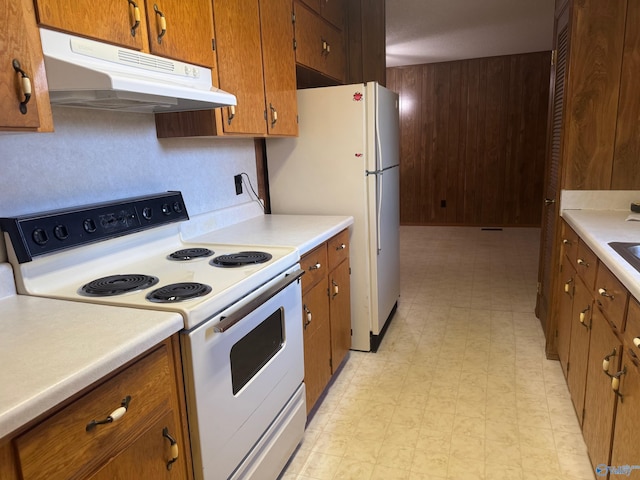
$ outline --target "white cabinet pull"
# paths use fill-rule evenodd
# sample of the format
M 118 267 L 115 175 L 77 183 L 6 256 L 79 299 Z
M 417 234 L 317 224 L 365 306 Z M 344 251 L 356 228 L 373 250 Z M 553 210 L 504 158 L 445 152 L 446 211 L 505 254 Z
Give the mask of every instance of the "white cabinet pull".
M 136 33 L 136 31 L 139 27 L 141 18 L 140 11 L 140 10 L 137 4 L 132 0 L 128 0 L 129 5 L 133 8 L 133 18 L 134 22 L 132 26 L 131 27 L 131 36 L 135 37 Z
M 568 245 L 572 245 L 571 241 L 570 241 L 567 239 L 563 239 L 563 244 Z
M 613 375 L 610 374 L 608 370 L 609 370 L 610 362 L 610 358 L 616 356 L 616 349 L 614 348 L 612 352 L 604 357 L 603 360 L 602 367 L 605 374 L 613 379 Z
M 166 18 L 162 12 L 158 8 L 157 4 L 154 4 L 154 9 L 156 16 L 157 27 L 160 33 L 158 34 L 157 39 L 158 44 L 162 44 L 162 39 L 166 33 L 167 29 L 167 25 Z
M 20 63 L 17 59 L 13 59 L 12 64 L 15 71 L 20 74 L 21 78 L 21 82 L 22 94 L 24 98 L 19 104 L 19 110 L 23 115 L 27 113 L 27 105 L 32 95 L 32 90 L 31 83 L 30 79 L 26 73 L 21 67 Z
M 569 293 L 570 292 L 570 288 L 573 281 L 573 279 L 569 279 L 564 285 L 564 289 L 565 293 Z
M 639 348 L 640 348 L 640 337 L 635 337 L 633 340 L 634 345 Z
M 319 262 L 317 263 L 316 264 L 309 267 L 309 270 L 314 270 L 319 269 L 321 268 L 321 264 Z
M 579 317 L 579 321 L 581 324 L 583 326 L 588 329 L 589 327 L 590 326 L 585 323 L 587 311 L 588 313 L 590 309 L 590 308 L 588 305 L 585 309 L 580 312 Z
M 179 454 L 179 450 L 177 442 L 169 433 L 168 428 L 164 426 L 163 433 L 163 437 L 167 438 L 170 443 L 171 455 L 171 459 L 166 463 L 167 470 L 171 470 L 174 462 L 178 460 Z
M 309 324 L 311 323 L 312 319 L 312 314 L 311 312 L 305 304 L 303 307 L 305 314 L 306 317 L 303 326 L 306 329 Z
M 611 375 L 611 385 L 612 389 L 617 396 L 619 397 L 621 402 L 623 401 L 623 395 L 619 392 L 620 384 L 620 379 L 619 379 L 622 375 L 626 374 L 626 365 L 622 370 L 613 375 Z
M 126 396 L 122 401 L 120 406 L 116 409 L 108 416 L 102 420 L 93 420 L 86 425 L 86 431 L 90 431 L 98 425 L 106 424 L 111 423 L 120 419 L 126 414 L 129 404 L 131 400 L 131 396 Z
M 332 279 L 333 291 L 333 297 L 337 296 L 339 293 L 339 285 L 333 280 Z
M 231 123 L 235 116 L 235 106 L 231 105 L 233 106 L 226 107 L 228 108 L 228 117 L 227 121 L 230 126 L 231 124 Z
M 341 243 L 340 245 L 336 247 L 336 251 L 343 250 L 347 247 L 346 246 L 344 243 Z
M 271 125 L 273 128 L 276 124 L 278 119 L 278 114 L 276 109 L 270 102 L 271 120 Z
M 589 267 L 589 263 L 588 263 L 584 260 L 580 258 L 577 259 L 577 264 L 585 267 Z
M 608 294 L 605 288 L 599 288 L 598 292 L 600 296 L 611 298 L 612 300 L 614 299 L 614 295 Z

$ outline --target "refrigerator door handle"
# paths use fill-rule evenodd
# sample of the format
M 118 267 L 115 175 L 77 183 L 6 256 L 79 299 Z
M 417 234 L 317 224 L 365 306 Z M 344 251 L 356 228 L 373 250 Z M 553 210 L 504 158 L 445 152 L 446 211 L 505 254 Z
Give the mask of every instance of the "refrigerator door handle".
M 383 190 L 383 185 L 382 178 L 384 169 L 379 172 L 376 176 L 377 189 L 378 198 L 378 202 L 376 206 L 376 226 L 377 248 L 377 254 L 379 255 L 382 250 L 381 237 L 381 216 L 382 212 Z

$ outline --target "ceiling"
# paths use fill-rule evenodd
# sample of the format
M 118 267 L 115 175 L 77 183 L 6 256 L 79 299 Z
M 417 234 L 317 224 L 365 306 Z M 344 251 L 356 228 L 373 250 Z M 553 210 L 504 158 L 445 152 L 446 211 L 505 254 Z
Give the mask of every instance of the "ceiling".
M 550 50 L 552 49 L 555 0 L 386 0 L 386 41 L 387 67 L 410 65 Z

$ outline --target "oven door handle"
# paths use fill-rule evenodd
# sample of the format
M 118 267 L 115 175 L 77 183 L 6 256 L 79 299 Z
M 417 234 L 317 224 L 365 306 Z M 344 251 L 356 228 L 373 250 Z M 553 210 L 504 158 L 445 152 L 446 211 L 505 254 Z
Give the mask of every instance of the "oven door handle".
M 214 328 L 215 333 L 223 333 L 228 330 L 260 306 L 279 293 L 291 284 L 298 280 L 306 271 L 299 269 L 285 276 L 285 277 L 269 288 L 257 297 L 227 317 L 222 317 L 220 322 Z

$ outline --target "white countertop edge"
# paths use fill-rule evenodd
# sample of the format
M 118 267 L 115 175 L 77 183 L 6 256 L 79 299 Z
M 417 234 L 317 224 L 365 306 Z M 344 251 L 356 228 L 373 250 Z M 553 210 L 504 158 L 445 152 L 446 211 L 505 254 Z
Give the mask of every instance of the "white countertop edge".
M 161 321 L 153 327 L 148 327 L 145 331 L 131 337 L 127 341 L 110 350 L 107 354 L 97 357 L 93 361 L 70 373 L 67 377 L 17 404 L 6 409 L 0 405 L 0 440 L 21 427 L 92 384 L 108 375 L 125 364 L 182 329 L 184 324 L 182 317 L 176 313 L 170 320 Z
M 640 222 L 630 222 L 625 220 L 629 215 L 630 211 L 614 210 L 562 210 L 561 215 L 591 249 L 636 299 L 640 299 L 640 273 L 608 245 L 609 242 L 640 242 Z

